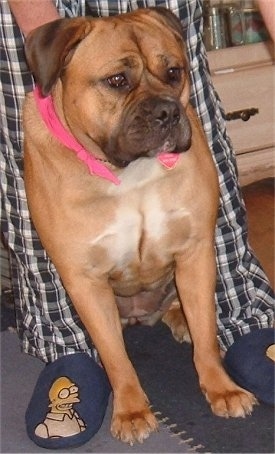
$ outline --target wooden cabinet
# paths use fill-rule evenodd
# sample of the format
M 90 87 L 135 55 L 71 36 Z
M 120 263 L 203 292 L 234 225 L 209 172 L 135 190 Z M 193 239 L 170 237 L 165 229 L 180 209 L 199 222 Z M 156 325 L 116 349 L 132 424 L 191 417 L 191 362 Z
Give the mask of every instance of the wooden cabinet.
M 274 159 L 275 147 L 275 71 L 274 48 L 271 42 L 264 42 L 244 46 L 227 48 L 208 52 L 209 65 L 214 86 L 221 100 L 228 118 L 234 118 L 227 121 L 227 129 L 237 156 L 237 161 L 241 184 L 245 185 L 263 178 L 275 177 L 275 163 Z

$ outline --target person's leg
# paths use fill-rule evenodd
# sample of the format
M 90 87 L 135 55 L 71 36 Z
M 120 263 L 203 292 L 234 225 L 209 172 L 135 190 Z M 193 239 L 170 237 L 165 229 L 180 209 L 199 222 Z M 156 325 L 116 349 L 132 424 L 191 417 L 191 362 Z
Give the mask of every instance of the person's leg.
M 29 436 L 39 445 L 50 448 L 75 446 L 86 441 L 100 428 L 105 412 L 110 391 L 110 386 L 105 372 L 98 363 L 97 354 L 62 285 L 54 267 L 43 249 L 29 217 L 23 178 L 23 139 L 21 119 L 21 108 L 25 93 L 33 89 L 33 82 L 24 59 L 23 38 L 9 11 L 8 5 L 5 0 L 1 5 L 1 41 L 2 45 L 1 62 L 1 178 L 2 206 L 1 229 L 10 250 L 11 260 L 13 292 L 16 311 L 17 328 L 23 351 L 38 358 L 47 364 L 38 380 L 26 414 L 26 423 Z M 54 435 L 61 438 L 52 438 L 51 428 L 48 422 L 53 419 L 53 414 L 64 422 Z M 70 410 L 61 412 L 65 402 Z M 55 392 L 53 405 L 53 395 L 52 386 Z
M 269 403 L 274 403 L 274 362 L 265 355 L 266 348 L 274 342 L 274 293 L 263 270 L 248 243 L 246 211 L 239 184 L 236 160 L 229 137 L 227 135 L 225 117 L 219 98 L 214 89 L 209 72 L 207 58 L 202 37 L 202 1 L 192 2 L 178 0 L 178 6 L 171 0 L 166 3 L 181 19 L 186 40 L 188 53 L 190 61 L 190 73 L 192 89 L 191 100 L 203 124 L 218 172 L 220 191 L 220 203 L 216 233 L 217 278 L 216 295 L 216 306 L 218 330 L 218 337 L 221 349 L 225 352 L 225 366 L 232 377 L 242 386 L 255 393 L 260 400 Z M 256 375 L 255 370 L 260 371 Z
M 235 155 L 229 137 L 227 136 L 225 118 L 221 103 L 216 93 L 209 75 L 207 59 L 202 39 L 202 21 L 196 20 L 191 27 L 185 29 L 187 48 L 191 64 L 192 101 L 202 121 L 218 172 L 220 191 L 220 203 L 216 234 L 216 243 L 218 276 L 216 292 L 217 310 L 217 318 L 219 330 L 219 339 L 221 347 L 226 350 L 241 336 L 254 329 L 272 327 L 274 312 L 274 295 L 267 278 L 258 261 L 250 247 L 247 237 L 247 222 L 245 206 L 239 185 Z M 197 10 L 194 17 L 200 17 Z M 197 2 L 199 6 L 201 2 Z

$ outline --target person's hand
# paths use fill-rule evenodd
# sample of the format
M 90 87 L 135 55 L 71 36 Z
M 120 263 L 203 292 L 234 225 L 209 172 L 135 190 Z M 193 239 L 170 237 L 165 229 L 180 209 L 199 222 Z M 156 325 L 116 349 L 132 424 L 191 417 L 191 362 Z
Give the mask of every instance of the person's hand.
M 60 18 L 57 10 L 52 1 L 53 0 L 44 0 L 40 1 L 34 0 L 9 0 L 9 5 L 13 15 L 17 23 L 25 37 L 34 29 L 46 23 Z
M 273 0 L 258 0 L 258 4 L 260 11 L 265 23 L 267 29 L 273 42 L 275 42 L 275 1 Z

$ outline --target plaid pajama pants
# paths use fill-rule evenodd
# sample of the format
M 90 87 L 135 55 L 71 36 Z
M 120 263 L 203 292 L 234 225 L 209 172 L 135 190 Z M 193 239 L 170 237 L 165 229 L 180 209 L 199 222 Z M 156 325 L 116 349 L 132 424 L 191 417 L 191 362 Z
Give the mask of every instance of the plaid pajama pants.
M 96 357 L 96 352 L 89 337 L 64 289 L 54 266 L 43 249 L 29 217 L 23 181 L 21 107 L 25 93 L 33 89 L 33 81 L 24 59 L 23 38 L 9 11 L 7 0 L 1 0 L 1 7 L 1 114 L 1 179 L 2 201 L 2 232 L 9 249 L 18 329 L 23 351 L 38 357 L 45 362 L 50 362 L 63 355 L 83 350 Z M 272 326 L 274 315 L 274 296 L 266 277 L 247 241 L 247 229 L 245 209 L 238 182 L 235 158 L 226 130 L 223 110 L 210 78 L 206 54 L 202 40 L 202 0 L 92 0 L 66 1 L 57 0 L 56 4 L 61 16 L 75 16 L 89 14 L 96 16 L 113 15 L 146 6 L 167 6 L 181 19 L 190 61 L 191 100 L 202 122 L 218 171 L 220 187 L 220 205 L 216 231 L 217 278 L 216 295 L 216 308 L 219 344 L 225 351 L 239 335 L 243 335 L 253 330 Z

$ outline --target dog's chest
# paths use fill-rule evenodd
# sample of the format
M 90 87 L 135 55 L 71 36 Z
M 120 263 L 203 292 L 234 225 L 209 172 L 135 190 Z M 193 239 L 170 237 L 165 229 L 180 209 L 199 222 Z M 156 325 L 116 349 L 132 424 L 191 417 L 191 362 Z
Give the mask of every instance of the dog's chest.
M 142 200 L 133 194 L 129 199 L 125 205 L 125 201 L 121 201 L 115 211 L 113 222 L 106 228 L 105 233 L 106 246 L 111 260 L 119 265 L 129 265 L 133 262 L 147 263 L 151 256 L 163 260 L 167 252 L 165 250 L 165 237 L 169 232 L 169 225 L 171 222 L 171 213 L 168 214 L 162 204 L 159 195 L 152 193 Z M 157 245 L 162 245 L 161 250 L 153 250 L 152 248 Z M 172 216 L 176 217 L 176 211 Z M 109 240 L 111 238 L 111 245 Z
M 106 223 L 100 233 L 91 240 L 92 246 L 101 250 L 100 256 L 104 270 L 114 282 L 127 283 L 135 282 L 142 287 L 156 282 L 171 272 L 175 254 L 183 249 L 190 235 L 190 211 L 185 204 L 184 197 L 180 196 L 180 188 L 173 184 L 171 189 L 172 178 L 167 180 L 154 181 L 148 184 L 137 184 L 120 191 L 120 195 L 113 200 L 112 220 Z

